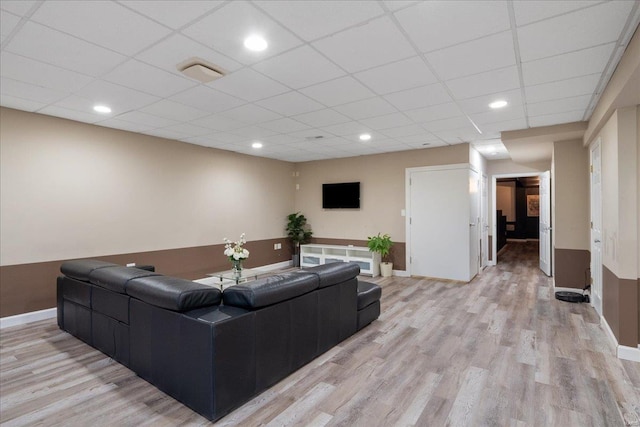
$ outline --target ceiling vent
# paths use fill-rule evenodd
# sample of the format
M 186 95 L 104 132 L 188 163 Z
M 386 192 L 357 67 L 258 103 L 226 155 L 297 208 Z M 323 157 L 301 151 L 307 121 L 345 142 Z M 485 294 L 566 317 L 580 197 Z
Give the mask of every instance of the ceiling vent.
M 322 139 L 325 137 L 322 135 L 319 135 L 315 136 L 309 136 L 305 137 L 305 140 L 310 141 L 316 140 L 318 139 Z
M 179 64 L 178 63 L 177 69 L 185 75 L 202 83 L 207 83 L 222 77 L 226 74 L 218 67 L 199 58 L 190 58 L 190 59 Z

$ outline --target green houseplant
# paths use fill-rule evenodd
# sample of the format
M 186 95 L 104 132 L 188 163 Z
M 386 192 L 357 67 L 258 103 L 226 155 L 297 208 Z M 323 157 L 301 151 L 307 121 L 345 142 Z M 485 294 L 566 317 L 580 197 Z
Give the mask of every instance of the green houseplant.
M 383 277 L 391 277 L 393 265 L 389 260 L 389 254 L 393 243 L 388 234 L 381 235 L 379 232 L 377 235 L 368 237 L 367 245 L 370 251 L 379 253 L 381 256 L 380 270 Z
M 288 214 L 287 218 L 288 222 L 286 228 L 287 234 L 293 244 L 293 266 L 300 266 L 299 249 L 301 244 L 308 243 L 312 235 L 312 232 L 309 228 L 306 217 L 299 212 Z

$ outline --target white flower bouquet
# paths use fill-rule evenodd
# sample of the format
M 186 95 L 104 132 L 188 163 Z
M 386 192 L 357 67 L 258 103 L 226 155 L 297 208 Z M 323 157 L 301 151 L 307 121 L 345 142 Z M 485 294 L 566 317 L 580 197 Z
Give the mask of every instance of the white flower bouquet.
M 226 238 L 222 239 L 225 243 L 225 248 L 224 253 L 229 259 L 233 263 L 244 260 L 248 258 L 250 253 L 247 249 L 243 248 L 243 246 L 246 242 L 245 234 L 242 233 L 239 241 L 233 242 Z

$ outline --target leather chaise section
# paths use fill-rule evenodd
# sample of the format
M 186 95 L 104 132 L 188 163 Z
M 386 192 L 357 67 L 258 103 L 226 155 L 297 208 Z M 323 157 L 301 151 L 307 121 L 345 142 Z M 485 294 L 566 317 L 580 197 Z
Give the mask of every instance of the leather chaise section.
M 250 309 L 255 309 L 268 306 L 297 297 L 317 289 L 319 283 L 318 276 L 314 274 L 306 274 L 302 272 L 296 273 L 288 273 L 264 278 L 244 284 L 235 285 L 226 289 L 223 294 L 224 305 L 235 306 Z
M 115 266 L 96 269 L 89 274 L 89 281 L 93 284 L 110 290 L 118 293 L 125 294 L 127 283 L 131 280 L 138 278 L 152 276 L 159 276 L 159 274 L 145 270 L 138 269 L 133 267 Z
M 359 281 L 357 288 L 357 309 L 360 310 L 368 306 L 376 301 L 379 301 L 381 297 L 381 289 L 378 285 L 368 282 L 363 281 Z
M 164 276 L 150 276 L 134 279 L 129 281 L 126 289 L 127 294 L 135 298 L 153 305 L 175 311 L 182 312 L 201 307 L 221 304 L 221 292 L 219 289 L 197 283 L 183 279 Z

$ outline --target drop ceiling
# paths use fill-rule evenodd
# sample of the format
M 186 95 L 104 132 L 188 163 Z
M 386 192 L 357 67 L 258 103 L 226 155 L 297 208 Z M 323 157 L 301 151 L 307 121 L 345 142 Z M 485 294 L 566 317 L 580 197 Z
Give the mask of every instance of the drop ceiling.
M 477 145 L 488 158 L 510 157 L 500 142 L 500 132 L 588 120 L 640 20 L 639 1 L 153 1 L 1 1 L 0 105 L 7 107 L 257 156 L 296 162 L 382 153 L 466 143 Z M 225 77 L 203 84 L 180 73 L 177 65 L 196 56 L 226 72 Z M 245 36 L 261 34 L 269 45 L 263 52 L 251 52 L 242 45 Z M 99 114 L 91 110 L 96 103 L 110 106 L 111 114 Z M 499 99 L 509 102 L 505 108 L 492 110 L 488 104 Z M 358 139 L 363 132 L 373 136 L 368 142 Z M 260 149 L 251 148 L 256 141 L 263 143 Z

